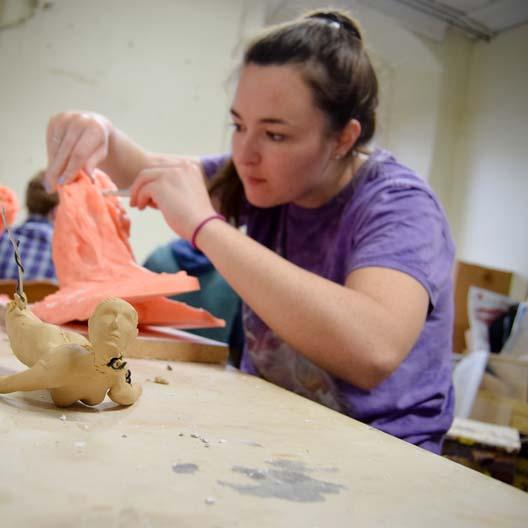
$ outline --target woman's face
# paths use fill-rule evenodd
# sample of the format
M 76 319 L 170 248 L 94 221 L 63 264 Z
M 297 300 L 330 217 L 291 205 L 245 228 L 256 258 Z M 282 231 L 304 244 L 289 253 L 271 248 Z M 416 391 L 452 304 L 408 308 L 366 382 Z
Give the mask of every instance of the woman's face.
M 339 191 L 339 178 L 333 158 L 337 144 L 337 136 L 329 134 L 325 115 L 315 106 L 310 88 L 303 79 L 299 71 L 294 66 L 260 66 L 249 63 L 242 70 L 231 110 L 234 127 L 232 139 L 232 153 L 235 166 L 243 184 L 246 196 L 250 203 L 259 207 L 267 207 L 292 202 L 300 206 L 313 208 L 323 204 Z

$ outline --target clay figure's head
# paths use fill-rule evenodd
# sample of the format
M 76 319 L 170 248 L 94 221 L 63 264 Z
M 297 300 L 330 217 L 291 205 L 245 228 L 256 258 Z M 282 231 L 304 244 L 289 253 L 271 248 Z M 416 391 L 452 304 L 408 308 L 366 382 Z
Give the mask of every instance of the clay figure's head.
M 122 356 L 131 342 L 137 335 L 138 316 L 134 307 L 124 300 L 117 298 L 111 298 L 99 303 L 88 322 L 89 339 L 93 347 L 96 357 L 97 362 L 104 362 L 105 364 L 112 358 L 118 357 Z

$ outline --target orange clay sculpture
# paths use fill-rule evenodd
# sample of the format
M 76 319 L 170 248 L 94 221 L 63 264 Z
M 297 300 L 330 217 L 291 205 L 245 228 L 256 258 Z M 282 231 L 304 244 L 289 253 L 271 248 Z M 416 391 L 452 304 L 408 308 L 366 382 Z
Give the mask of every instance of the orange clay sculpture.
M 125 299 L 133 305 L 137 312 L 140 324 L 166 324 L 189 328 L 224 326 L 224 321 L 216 318 L 203 309 L 197 309 L 180 302 L 169 300 L 165 296 L 199 289 L 199 280 L 183 271 L 174 274 L 154 273 L 136 264 L 128 241 L 130 224 L 124 209 L 117 198 L 103 192 L 117 189 L 108 176 L 96 169 L 93 182 L 85 173 L 80 172 L 75 180 L 59 188 L 60 201 L 56 211 L 53 245 L 53 259 L 60 287 L 57 292 L 32 305 L 32 311 L 42 320 L 56 325 L 76 320 L 86 321 L 100 301 L 110 296 Z
M 8 187 L 0 185 L 0 208 L 4 209 L 7 222 L 8 225 L 12 225 L 20 208 L 18 200 L 16 195 L 14 191 Z M 0 219 L 0 235 L 5 228 L 4 222 L 1 216 Z

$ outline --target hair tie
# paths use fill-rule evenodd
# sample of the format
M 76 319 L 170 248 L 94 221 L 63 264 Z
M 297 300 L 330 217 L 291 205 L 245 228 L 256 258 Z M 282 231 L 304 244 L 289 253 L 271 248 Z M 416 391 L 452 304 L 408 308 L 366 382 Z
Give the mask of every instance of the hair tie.
M 354 37 L 361 41 L 361 36 L 357 28 L 351 23 L 347 21 L 343 21 L 338 18 L 335 14 L 331 13 L 316 13 L 308 18 L 316 19 L 320 20 L 329 26 L 338 30 L 342 28 L 349 31 L 352 35 Z

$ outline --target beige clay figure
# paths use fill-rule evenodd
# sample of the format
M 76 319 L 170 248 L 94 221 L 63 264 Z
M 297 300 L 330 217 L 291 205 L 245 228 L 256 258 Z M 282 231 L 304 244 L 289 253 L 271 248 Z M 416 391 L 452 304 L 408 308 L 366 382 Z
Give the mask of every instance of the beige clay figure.
M 48 389 L 55 404 L 60 407 L 69 406 L 79 400 L 88 405 L 96 405 L 102 402 L 107 394 L 116 403 L 122 405 L 132 405 L 142 393 L 141 386 L 131 383 L 131 375 L 123 358 L 124 352 L 137 335 L 137 312 L 130 304 L 119 298 L 108 299 L 98 304 L 88 323 L 88 340 L 81 335 L 41 321 L 28 309 L 26 299 L 15 293 L 15 299 L 8 304 L 6 315 L 6 328 L 13 353 L 30 369 L 8 376 L 0 377 L 0 393 Z

